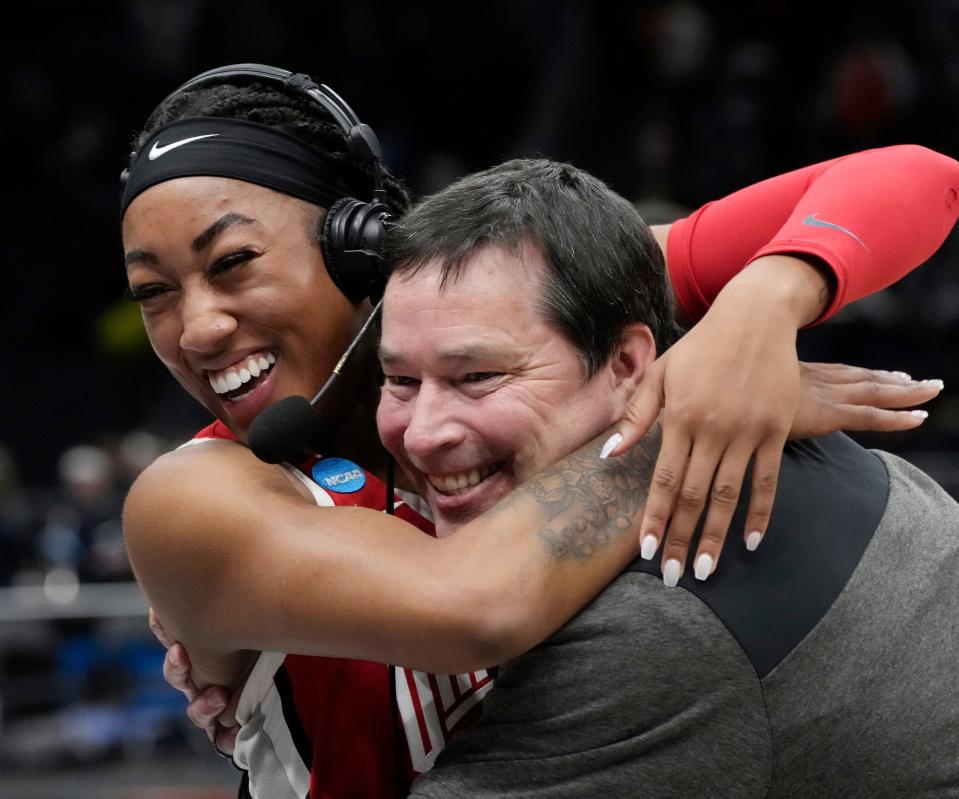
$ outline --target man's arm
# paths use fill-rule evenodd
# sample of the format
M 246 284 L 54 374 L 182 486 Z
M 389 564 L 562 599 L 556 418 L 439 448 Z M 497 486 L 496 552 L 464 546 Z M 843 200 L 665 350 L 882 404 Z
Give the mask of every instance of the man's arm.
M 253 649 L 367 659 L 450 673 L 491 666 L 532 647 L 579 610 L 637 554 L 635 528 L 659 439 L 653 435 L 625 459 L 599 460 L 602 436 L 520 487 L 507 500 L 448 539 L 432 539 L 399 519 L 363 508 L 320 508 L 305 501 L 279 469 L 259 462 L 246 448 L 227 442 L 170 453 L 145 472 L 130 491 L 123 523 L 132 565 L 148 598 L 162 619 L 171 638 L 187 646 L 197 684 L 232 684 L 238 667 L 223 657 Z

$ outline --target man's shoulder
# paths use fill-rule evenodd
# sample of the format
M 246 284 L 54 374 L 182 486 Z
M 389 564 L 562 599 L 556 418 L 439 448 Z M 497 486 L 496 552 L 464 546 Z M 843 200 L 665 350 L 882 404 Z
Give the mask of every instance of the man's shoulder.
M 889 495 L 889 475 L 882 459 L 843 434 L 789 443 L 785 450 L 770 524 L 758 551 L 747 552 L 742 540 L 749 499 L 748 486 L 733 518 L 717 569 L 704 583 L 687 572 L 679 585 L 702 602 L 729 630 L 753 664 L 759 677 L 764 677 L 793 650 L 822 619 L 846 587 L 885 516 Z M 660 562 L 636 560 L 628 569 L 660 575 Z
M 632 795 L 637 784 L 669 786 L 669 795 L 765 796 L 772 749 L 761 686 L 753 667 L 722 621 L 692 594 L 664 586 L 660 577 L 628 572 L 617 579 L 575 618 L 536 648 L 502 666 L 494 689 L 485 699 L 482 721 L 453 739 L 435 767 L 414 785 L 413 796 L 522 797 Z

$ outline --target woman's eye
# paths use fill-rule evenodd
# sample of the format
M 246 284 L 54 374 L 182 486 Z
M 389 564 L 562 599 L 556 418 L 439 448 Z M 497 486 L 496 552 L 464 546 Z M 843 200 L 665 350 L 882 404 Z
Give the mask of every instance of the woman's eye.
M 216 260 L 210 267 L 209 271 L 211 275 L 218 275 L 234 267 L 247 262 L 258 256 L 258 253 L 251 250 L 242 250 L 224 256 Z
M 165 293 L 171 289 L 167 286 L 156 283 L 150 283 L 137 286 L 129 286 L 125 291 L 125 298 L 133 302 L 140 303 Z

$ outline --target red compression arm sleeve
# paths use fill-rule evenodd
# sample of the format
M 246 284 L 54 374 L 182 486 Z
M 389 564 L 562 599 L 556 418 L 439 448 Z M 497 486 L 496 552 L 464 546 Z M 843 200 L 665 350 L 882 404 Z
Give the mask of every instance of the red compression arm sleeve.
M 800 169 L 756 184 L 707 205 L 671 226 L 667 250 L 670 277 L 679 301 L 691 322 L 701 318 L 724 285 L 748 263 L 765 254 L 792 254 L 813 256 L 826 264 L 836 276 L 836 291 L 831 304 L 817 321 L 823 321 L 846 304 L 888 286 L 929 258 L 941 245 L 959 216 L 959 162 L 921 146 L 902 145 L 861 152 Z

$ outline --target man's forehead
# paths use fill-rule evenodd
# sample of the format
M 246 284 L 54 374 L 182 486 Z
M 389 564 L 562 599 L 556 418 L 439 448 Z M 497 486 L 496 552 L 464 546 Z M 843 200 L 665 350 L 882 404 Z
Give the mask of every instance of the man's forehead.
M 485 341 L 476 341 L 446 344 L 440 342 L 432 354 L 432 358 L 448 367 L 467 366 L 478 363 L 487 363 L 501 360 L 509 356 L 513 349 L 508 344 Z M 385 366 L 398 365 L 405 362 L 410 356 L 402 341 L 384 344 L 381 340 L 379 351 L 381 363 Z

